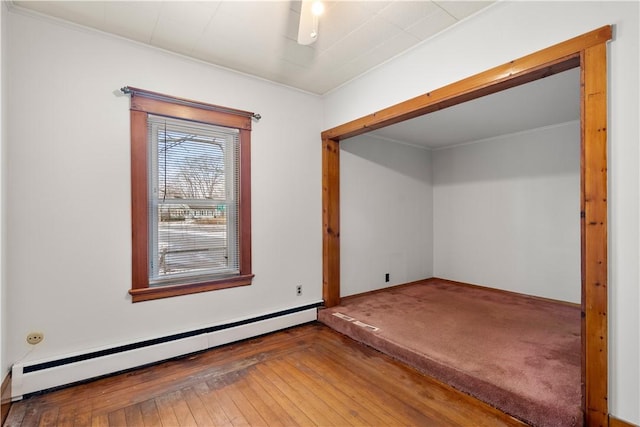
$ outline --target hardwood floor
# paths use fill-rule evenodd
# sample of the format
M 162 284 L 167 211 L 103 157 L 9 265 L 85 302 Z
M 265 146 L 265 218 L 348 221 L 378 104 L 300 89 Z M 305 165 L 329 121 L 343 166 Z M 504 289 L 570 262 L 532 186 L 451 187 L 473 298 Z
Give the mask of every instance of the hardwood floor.
M 286 426 L 416 425 L 425 426 L 523 426 L 526 425 L 474 399 L 428 377 L 370 348 L 349 339 L 318 323 L 313 323 L 144 368 L 32 397 L 13 404 L 5 426 Z

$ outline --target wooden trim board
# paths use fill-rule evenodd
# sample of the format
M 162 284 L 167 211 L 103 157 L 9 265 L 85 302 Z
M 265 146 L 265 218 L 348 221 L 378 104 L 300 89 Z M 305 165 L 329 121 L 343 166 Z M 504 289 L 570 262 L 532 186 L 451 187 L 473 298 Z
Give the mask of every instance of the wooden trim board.
M 427 283 L 438 281 L 460 286 L 475 288 L 497 293 L 508 294 L 517 296 L 521 296 L 541 301 L 545 301 L 551 303 L 564 305 L 576 308 L 580 308 L 582 306 L 579 304 L 553 299 L 530 295 L 506 290 L 494 288 L 482 285 L 468 283 L 444 279 L 436 277 L 433 277 L 425 280 L 426 284 Z
M 420 284 L 429 285 L 435 282 L 440 282 L 453 285 L 479 289 L 500 294 L 505 294 L 524 297 L 540 301 L 563 305 L 575 308 L 581 308 L 581 305 L 579 304 L 553 299 L 530 295 L 481 285 L 457 281 L 435 277 L 432 277 L 423 279 L 373 290 L 359 293 L 343 297 L 341 297 L 341 303 L 354 299 L 383 292 Z
M 339 141 L 406 120 L 526 83 L 579 66 L 579 57 L 581 52 L 590 47 L 605 43 L 611 39 L 611 26 L 605 26 L 598 29 L 483 72 L 368 115 L 322 132 L 322 138 Z
M 636 425 L 628 422 L 614 417 L 610 415 L 609 422 L 609 426 L 612 427 L 639 427 Z
M 604 26 L 595 30 L 398 104 L 322 132 L 323 147 L 322 168 L 323 260 L 323 298 L 328 308 L 340 303 L 340 223 L 339 142 L 344 139 L 487 95 L 573 68 L 581 67 L 581 227 L 582 302 L 583 322 L 582 331 L 585 422 L 587 426 L 609 426 L 607 395 L 608 374 L 607 355 L 608 332 L 607 319 L 607 169 L 606 147 L 607 141 L 607 54 L 606 44 L 612 37 L 612 26 Z
M 322 202 L 323 208 L 322 212 L 323 224 L 323 297 L 325 305 L 332 306 L 339 304 L 340 300 L 339 284 L 340 280 L 340 204 L 340 188 L 339 159 L 340 153 L 339 142 L 326 138 L 323 142 L 322 161 Z
M 428 278 L 401 284 L 394 285 L 379 289 L 368 291 L 347 296 L 341 298 L 341 302 L 347 301 L 351 299 L 374 294 L 387 291 L 406 287 L 419 284 L 427 284 L 435 278 Z
M 11 395 L 11 373 L 8 373 L 2 382 L 0 390 L 1 409 L 0 412 L 0 425 L 3 425 L 7 417 L 12 404 Z
M 588 426 L 607 425 L 608 421 L 608 320 L 608 307 L 607 208 L 607 87 L 606 44 L 600 44 L 583 50 L 581 56 L 581 237 L 583 331 L 582 335 L 583 351 L 583 363 L 585 412 Z

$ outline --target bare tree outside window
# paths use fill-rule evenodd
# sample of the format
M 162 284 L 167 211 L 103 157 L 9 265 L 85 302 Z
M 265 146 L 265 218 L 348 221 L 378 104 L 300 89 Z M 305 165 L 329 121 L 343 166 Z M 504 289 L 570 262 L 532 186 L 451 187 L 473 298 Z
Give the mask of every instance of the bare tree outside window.
M 184 159 L 180 167 L 180 172 L 176 183 L 176 188 L 169 188 L 168 191 L 174 193 L 177 197 L 181 197 L 187 199 L 224 199 L 225 187 L 224 177 L 225 178 L 223 161 L 221 156 L 204 155 L 192 156 Z
M 229 192 L 225 149 L 229 149 L 234 140 L 230 135 L 217 130 L 203 129 L 197 126 L 190 127 L 188 122 L 181 123 L 174 120 L 168 122 L 161 119 L 155 128 L 157 176 L 157 222 L 155 226 L 156 246 L 153 250 L 157 264 L 151 266 L 158 280 L 168 279 L 172 275 L 216 270 L 225 271 L 233 268 L 234 257 L 229 255 L 230 233 L 235 233 L 227 222 L 228 204 L 227 196 Z
M 159 148 L 158 152 L 160 197 L 200 200 L 225 200 L 225 185 L 224 141 L 218 141 L 216 137 L 193 134 L 187 134 L 173 130 L 161 129 L 158 133 L 158 140 Z

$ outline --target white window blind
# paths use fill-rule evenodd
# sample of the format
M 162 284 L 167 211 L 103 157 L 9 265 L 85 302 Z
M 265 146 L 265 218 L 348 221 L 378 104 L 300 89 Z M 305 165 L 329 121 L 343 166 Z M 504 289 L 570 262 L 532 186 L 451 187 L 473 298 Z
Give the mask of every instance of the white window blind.
M 198 281 L 210 277 L 214 279 L 239 273 L 238 218 L 239 163 L 239 130 L 182 120 L 148 115 L 148 133 L 150 166 L 149 189 L 149 275 L 150 285 L 161 285 L 193 279 Z

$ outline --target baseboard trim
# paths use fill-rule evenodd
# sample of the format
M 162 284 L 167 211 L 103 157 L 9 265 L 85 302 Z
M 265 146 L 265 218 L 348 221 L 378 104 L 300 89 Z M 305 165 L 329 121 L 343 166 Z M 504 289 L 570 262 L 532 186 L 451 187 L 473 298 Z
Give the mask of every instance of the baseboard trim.
M 542 297 L 495 288 L 474 284 L 446 279 L 436 277 L 432 277 L 425 280 L 426 283 L 441 282 L 459 286 L 471 287 L 474 288 L 499 293 L 525 297 L 530 298 L 541 301 L 564 305 L 576 308 L 581 308 L 580 304 L 573 303 L 565 301 Z
M 470 287 L 478 289 L 517 296 L 521 296 L 547 302 L 564 305 L 580 309 L 582 305 L 578 304 L 554 299 L 530 295 L 481 285 L 462 282 L 436 277 L 431 277 L 423 279 L 373 290 L 347 296 L 341 298 L 341 301 L 348 301 L 351 299 L 399 288 L 421 284 L 427 285 L 437 282 L 442 282 L 453 285 L 460 286 Z
M 639 427 L 638 425 L 619 419 L 611 415 L 609 415 L 609 427 Z
M 225 344 L 257 336 L 317 320 L 317 308 L 322 303 L 315 303 L 238 321 L 128 344 L 86 353 L 72 355 L 50 360 L 13 364 L 11 378 L 12 400 L 18 400 L 26 395 L 111 374 L 138 367 L 205 350 Z
M 11 393 L 11 373 L 9 372 L 5 377 L 2 382 L 0 390 L 1 409 L 0 412 L 0 425 L 4 425 L 4 423 L 7 417 L 12 404 Z
M 343 297 L 341 297 L 341 301 L 347 301 L 351 299 L 374 294 L 387 291 L 394 289 L 397 289 L 414 285 L 426 283 L 433 278 L 425 278 L 427 279 L 422 279 L 414 281 L 396 285 L 394 285 L 382 288 L 355 294 Z

